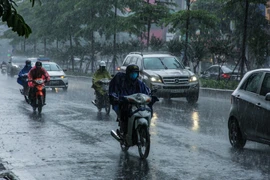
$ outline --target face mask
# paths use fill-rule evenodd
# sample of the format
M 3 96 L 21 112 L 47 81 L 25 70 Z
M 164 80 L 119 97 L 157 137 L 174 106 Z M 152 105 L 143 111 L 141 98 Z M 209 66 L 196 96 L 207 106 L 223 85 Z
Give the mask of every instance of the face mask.
M 133 72 L 129 74 L 129 76 L 131 80 L 135 80 L 138 76 L 138 72 Z
M 105 66 L 101 66 L 100 68 L 103 72 L 105 70 Z
M 29 67 L 32 65 L 28 64 L 25 66 Z

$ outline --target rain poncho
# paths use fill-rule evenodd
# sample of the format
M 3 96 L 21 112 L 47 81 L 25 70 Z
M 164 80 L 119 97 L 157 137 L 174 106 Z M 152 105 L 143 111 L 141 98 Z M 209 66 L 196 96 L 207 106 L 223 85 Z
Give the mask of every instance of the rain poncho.
M 150 94 L 150 90 L 145 84 L 145 83 L 138 79 L 137 79 L 134 81 L 132 81 L 127 78 L 125 73 L 120 72 L 118 73 L 117 73 L 111 81 L 109 87 L 109 95 L 114 96 L 121 97 L 126 95 L 130 95 L 136 93 L 143 93 L 148 95 Z
M 18 75 L 17 82 L 19 84 L 23 86 L 27 85 L 26 78 L 22 77 L 26 74 L 28 74 L 28 73 L 32 67 L 30 66 L 25 65 L 23 69 L 22 68 Z
M 43 67 L 39 68 L 35 68 L 37 67 L 35 66 L 29 71 L 28 76 L 29 81 L 28 83 L 29 87 L 33 87 L 33 83 L 29 80 L 33 80 L 37 78 L 42 78 L 46 81 L 50 81 L 50 77 L 48 73 Z
M 92 88 L 100 94 L 102 95 L 105 93 L 102 90 L 102 88 L 100 84 L 97 82 L 101 79 L 106 78 L 111 79 L 111 75 L 110 74 L 106 69 L 104 70 L 98 69 L 94 74 L 92 80 Z

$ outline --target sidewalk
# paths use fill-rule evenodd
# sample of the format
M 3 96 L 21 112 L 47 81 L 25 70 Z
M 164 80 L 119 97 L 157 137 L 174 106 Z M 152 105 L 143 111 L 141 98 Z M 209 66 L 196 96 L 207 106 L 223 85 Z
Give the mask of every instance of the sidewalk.
M 228 99 L 226 98 L 230 99 L 231 97 L 231 93 L 232 95 L 233 90 L 218 89 L 208 88 L 202 88 L 201 86 L 200 91 L 200 95 L 198 96 L 202 96 L 214 98 L 225 98 Z

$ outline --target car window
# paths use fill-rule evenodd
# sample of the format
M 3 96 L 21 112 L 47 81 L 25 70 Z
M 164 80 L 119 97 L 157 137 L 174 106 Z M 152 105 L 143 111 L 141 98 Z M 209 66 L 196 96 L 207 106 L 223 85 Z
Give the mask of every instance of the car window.
M 222 66 L 222 69 L 223 73 L 232 73 L 232 70 L 225 66 Z
M 28 59 L 25 57 L 15 57 L 17 56 L 11 58 L 11 62 L 16 63 L 26 63 L 24 62 Z
M 43 64 L 42 67 L 43 67 L 48 71 L 62 71 L 62 69 L 56 64 Z
M 183 65 L 176 59 L 173 57 L 148 57 L 143 59 L 143 63 L 144 69 L 148 69 L 152 70 L 159 69 L 184 69 Z
M 129 64 L 137 64 L 137 59 L 139 58 L 135 57 L 132 57 Z
M 255 73 L 251 75 L 244 84 L 241 89 L 245 89 L 244 90 L 252 92 L 257 93 L 257 92 L 259 88 L 260 81 L 262 74 L 263 73 Z
M 141 70 L 142 64 L 141 63 L 141 59 L 142 58 L 138 57 L 136 65 L 137 64 L 138 65 Z
M 128 56 L 125 61 L 123 65 L 124 66 L 126 66 L 130 64 L 131 56 Z
M 260 95 L 264 96 L 268 93 L 270 92 L 270 73 L 266 73 L 262 84 Z

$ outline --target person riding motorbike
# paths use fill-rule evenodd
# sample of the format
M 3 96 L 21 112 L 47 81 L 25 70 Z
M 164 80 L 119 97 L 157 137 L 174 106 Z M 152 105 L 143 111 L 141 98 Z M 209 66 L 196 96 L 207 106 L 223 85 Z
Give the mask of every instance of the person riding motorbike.
M 127 132 L 128 116 L 130 109 L 130 107 L 125 104 L 123 100 L 122 103 L 121 103 L 121 99 L 123 99 L 123 96 L 129 95 L 137 93 L 142 93 L 148 95 L 150 95 L 150 90 L 146 85 L 145 83 L 138 79 L 139 75 L 139 68 L 138 66 L 134 64 L 129 64 L 126 69 L 126 73 L 120 72 L 119 72 L 114 76 L 109 85 L 109 90 L 110 102 L 112 105 L 112 109 L 116 112 L 117 116 L 117 121 L 119 121 L 120 129 L 121 130 L 116 130 L 117 134 L 121 133 L 124 137 Z M 118 98 L 120 101 L 116 101 L 114 100 Z
M 111 75 L 110 74 L 106 69 L 106 63 L 104 61 L 100 61 L 99 65 L 99 69 L 94 73 L 92 80 L 92 88 L 95 90 L 96 98 L 100 97 L 98 96 L 103 96 L 105 92 L 103 92 L 101 85 L 100 83 L 99 85 L 99 80 L 104 79 L 102 78 L 106 78 L 111 79 Z M 96 103 L 96 100 L 95 101 Z
M 38 61 L 34 64 L 36 65 L 29 71 L 28 76 L 28 84 L 30 88 L 29 93 L 29 98 L 31 103 L 34 98 L 35 91 L 34 86 L 34 84 L 30 81 L 37 78 L 41 78 L 45 80 L 45 83 L 49 81 L 50 81 L 50 77 L 48 73 L 42 66 L 42 62 Z M 45 100 L 46 102 L 46 88 L 44 88 L 43 91 L 44 96 L 44 100 L 43 105 L 46 105 Z
M 31 63 L 31 61 L 30 60 L 26 60 L 25 63 L 25 67 L 24 65 L 23 69 L 21 69 L 18 75 L 17 82 L 19 84 L 23 86 L 23 91 L 24 95 L 28 95 L 28 85 L 26 80 L 27 78 L 28 73 L 31 69 L 32 68 Z

